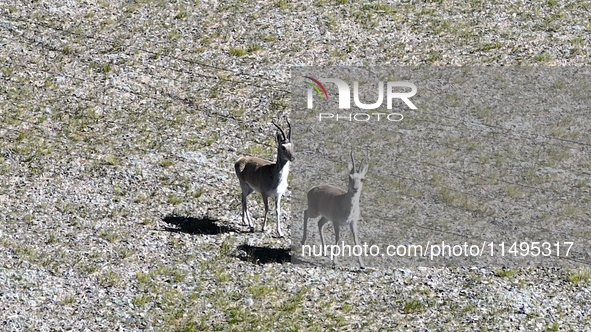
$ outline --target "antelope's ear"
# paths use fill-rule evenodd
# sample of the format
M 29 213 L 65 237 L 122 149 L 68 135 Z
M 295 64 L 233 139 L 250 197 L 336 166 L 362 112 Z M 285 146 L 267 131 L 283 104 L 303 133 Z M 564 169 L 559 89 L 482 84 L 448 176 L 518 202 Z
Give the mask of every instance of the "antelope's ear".
M 368 169 L 368 165 L 365 165 L 360 173 L 361 175 L 365 175 Z
M 350 174 L 354 174 L 353 164 L 349 162 L 348 165 L 348 169 L 349 167 Z
M 280 145 L 283 141 L 282 134 L 278 132 L 277 131 L 276 138 L 277 141 Z

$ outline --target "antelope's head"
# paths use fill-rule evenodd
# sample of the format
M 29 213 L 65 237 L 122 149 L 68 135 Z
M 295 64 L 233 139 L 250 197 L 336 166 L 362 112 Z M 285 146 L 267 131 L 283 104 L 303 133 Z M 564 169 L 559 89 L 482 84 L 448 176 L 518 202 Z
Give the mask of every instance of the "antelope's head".
M 279 130 L 276 137 L 277 142 L 278 146 L 278 160 L 295 161 L 294 153 L 293 144 L 291 140 L 291 136 L 292 130 L 291 125 L 288 119 L 286 119 L 288 126 L 288 133 L 286 137 L 284 130 L 278 125 L 274 121 L 273 123 Z
M 362 160 L 358 167 L 356 167 L 355 160 L 353 155 L 353 151 L 351 151 L 351 164 L 349 164 L 350 171 L 349 176 L 349 183 L 348 187 L 349 191 L 355 193 L 361 190 L 363 185 L 364 177 L 368 169 L 368 165 L 366 165 L 361 168 L 367 157 Z

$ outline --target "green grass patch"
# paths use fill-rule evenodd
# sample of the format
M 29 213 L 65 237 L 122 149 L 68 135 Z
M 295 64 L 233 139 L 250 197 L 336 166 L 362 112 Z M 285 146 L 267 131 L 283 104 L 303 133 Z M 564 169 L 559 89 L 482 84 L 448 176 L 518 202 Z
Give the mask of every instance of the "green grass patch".
M 177 205 L 182 203 L 182 199 L 177 195 L 173 193 L 168 195 L 168 203 L 172 204 L 173 205 Z
M 496 271 L 495 274 L 497 277 L 508 278 L 512 278 L 516 276 L 517 274 L 517 272 L 513 270 L 509 269 L 500 269 Z
M 245 50 L 241 48 L 230 48 L 229 53 L 233 56 L 241 57 L 242 56 L 246 55 L 248 52 Z
M 409 314 L 416 313 L 424 311 L 424 304 L 419 300 L 414 299 L 412 300 L 406 301 L 404 304 L 403 310 L 404 314 Z
M 591 270 L 587 269 L 579 271 L 573 272 L 572 272 L 568 275 L 567 280 L 572 283 L 588 283 L 591 278 Z

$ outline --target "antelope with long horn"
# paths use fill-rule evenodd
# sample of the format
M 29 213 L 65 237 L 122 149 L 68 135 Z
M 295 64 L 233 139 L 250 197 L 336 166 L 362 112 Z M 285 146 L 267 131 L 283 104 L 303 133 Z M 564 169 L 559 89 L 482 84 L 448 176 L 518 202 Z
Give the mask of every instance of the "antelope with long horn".
M 240 158 L 235 164 L 235 170 L 241 186 L 242 194 L 241 200 L 242 204 L 242 219 L 243 223 L 248 225 L 251 231 L 254 231 L 252 220 L 247 208 L 247 196 L 255 191 L 262 195 L 265 211 L 262 231 L 264 232 L 267 219 L 268 207 L 268 197 L 274 197 L 277 216 L 277 232 L 279 237 L 283 237 L 280 225 L 280 203 L 282 195 L 286 192 L 288 185 L 288 177 L 290 162 L 294 161 L 294 152 L 293 145 L 291 141 L 291 125 L 288 119 L 286 119 L 289 130 L 287 136 L 282 128 L 274 122 L 273 123 L 279 130 L 276 136 L 277 146 L 277 161 L 274 163 L 270 161 L 255 157 L 248 156 Z
M 304 224 L 303 237 L 300 244 L 304 245 L 307 237 L 307 226 L 309 218 L 320 218 L 318 222 L 318 227 L 322 245 L 322 251 L 326 250 L 323 228 L 328 221 L 332 222 L 335 234 L 336 244 L 339 244 L 341 226 L 349 226 L 354 239 L 355 245 L 359 245 L 358 230 L 358 222 L 360 218 L 360 198 L 364 177 L 368 169 L 368 164 L 359 170 L 366 159 L 364 158 L 357 169 L 352 150 L 351 152 L 351 160 L 352 164 L 349 164 L 350 171 L 347 191 L 331 185 L 325 184 L 314 187 L 307 193 L 308 208 L 304 212 Z M 361 256 L 358 256 L 359 265 L 363 270 L 364 266 Z M 333 263 L 336 267 L 338 257 L 334 256 Z

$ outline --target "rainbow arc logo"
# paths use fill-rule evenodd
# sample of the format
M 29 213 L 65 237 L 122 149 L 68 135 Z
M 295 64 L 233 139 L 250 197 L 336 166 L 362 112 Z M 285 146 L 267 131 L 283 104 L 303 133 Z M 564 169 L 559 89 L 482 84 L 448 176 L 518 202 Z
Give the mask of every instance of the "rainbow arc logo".
M 320 98 L 324 96 L 327 101 L 328 99 L 328 94 L 326 89 L 320 81 L 316 79 L 309 76 L 303 76 L 306 78 L 312 81 L 313 82 L 304 82 L 306 83 L 315 90 Z

